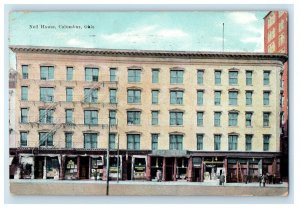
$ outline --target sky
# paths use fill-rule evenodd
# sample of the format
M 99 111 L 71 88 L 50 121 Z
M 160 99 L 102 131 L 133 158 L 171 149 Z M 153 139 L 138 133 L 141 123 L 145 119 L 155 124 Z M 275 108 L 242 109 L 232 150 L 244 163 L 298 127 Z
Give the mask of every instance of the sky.
M 193 12 L 158 12 L 11 12 L 9 20 L 9 45 L 23 45 L 42 46 L 96 48 L 111 49 L 169 50 L 206 51 L 223 51 L 223 22 L 224 24 L 224 51 L 253 52 L 263 52 L 263 18 L 267 13 L 267 11 L 252 12 L 201 12 L 197 11 Z M 81 27 L 81 29 L 72 29 L 59 28 L 60 24 L 62 26 L 68 25 L 69 26 L 75 25 Z M 41 25 L 54 26 L 55 28 L 49 29 L 41 28 Z M 38 25 L 37 29 L 29 27 Z M 91 26 L 91 28 L 85 28 L 85 26 Z

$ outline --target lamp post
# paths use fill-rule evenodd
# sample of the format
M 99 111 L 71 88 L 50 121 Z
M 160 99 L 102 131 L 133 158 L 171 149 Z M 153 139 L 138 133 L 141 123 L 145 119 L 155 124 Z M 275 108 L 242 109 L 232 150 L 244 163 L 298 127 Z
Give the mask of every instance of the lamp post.
M 109 193 L 109 167 L 110 169 L 109 164 L 109 154 L 110 146 L 109 148 L 110 134 L 110 121 L 111 123 L 110 113 L 109 115 L 108 119 L 109 117 L 108 132 L 108 137 L 107 152 L 107 166 L 106 164 L 107 168 L 107 172 L 106 185 L 106 194 L 108 197 Z

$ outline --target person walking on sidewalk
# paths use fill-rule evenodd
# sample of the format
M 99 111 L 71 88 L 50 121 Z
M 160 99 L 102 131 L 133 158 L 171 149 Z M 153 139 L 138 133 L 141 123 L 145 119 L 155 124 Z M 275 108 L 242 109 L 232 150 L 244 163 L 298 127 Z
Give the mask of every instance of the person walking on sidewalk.
M 262 179 L 262 175 L 259 175 L 258 179 L 259 183 L 259 187 L 261 187 Z
M 266 177 L 263 173 L 262 179 L 263 187 L 265 187 L 266 181 Z

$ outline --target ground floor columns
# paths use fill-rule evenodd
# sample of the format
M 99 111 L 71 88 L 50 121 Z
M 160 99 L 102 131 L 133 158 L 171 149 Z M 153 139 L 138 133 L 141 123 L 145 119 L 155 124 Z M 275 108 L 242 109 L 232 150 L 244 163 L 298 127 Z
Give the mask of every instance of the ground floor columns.
M 147 159 L 146 174 L 146 180 L 151 181 L 151 158 L 148 154 Z
M 193 162 L 192 158 L 191 156 L 188 160 L 188 164 L 187 177 L 187 181 L 192 181 L 192 176 Z
M 46 179 L 47 177 L 47 165 L 46 167 L 47 163 L 47 157 L 44 157 L 44 161 L 43 170 L 43 179 Z
M 80 179 L 80 156 L 77 156 L 77 173 L 76 178 L 79 179 Z
M 162 181 L 166 181 L 166 159 L 164 156 L 163 160 L 162 173 Z
M 59 179 L 62 180 L 65 178 L 65 166 L 66 156 L 64 155 L 60 155 L 61 158 L 60 169 Z

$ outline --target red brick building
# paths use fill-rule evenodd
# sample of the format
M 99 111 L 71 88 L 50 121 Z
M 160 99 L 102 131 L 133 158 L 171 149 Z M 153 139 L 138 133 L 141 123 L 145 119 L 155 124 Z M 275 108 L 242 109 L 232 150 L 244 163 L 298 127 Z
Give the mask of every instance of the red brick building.
M 288 13 L 285 11 L 270 11 L 264 18 L 264 53 L 281 53 L 288 54 Z M 280 101 L 282 109 L 281 116 L 282 133 L 281 138 L 281 149 L 283 154 L 282 165 L 281 169 L 282 169 L 281 173 L 283 177 L 288 177 L 288 61 L 284 65 L 282 74 L 281 83 L 282 90 L 281 91 L 281 99 Z

